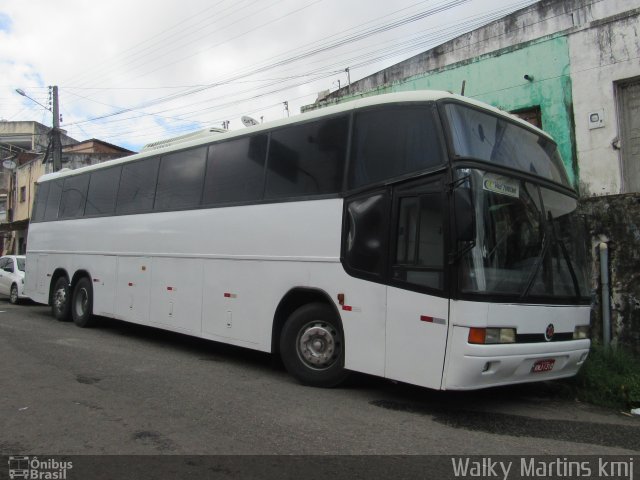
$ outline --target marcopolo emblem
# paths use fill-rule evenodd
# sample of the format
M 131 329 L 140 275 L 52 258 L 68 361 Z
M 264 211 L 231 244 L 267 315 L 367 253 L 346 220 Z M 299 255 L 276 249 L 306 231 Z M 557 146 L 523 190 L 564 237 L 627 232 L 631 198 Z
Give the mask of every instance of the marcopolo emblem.
M 555 331 L 554 325 L 553 324 L 549 324 L 546 328 L 545 333 L 545 340 L 547 341 L 551 341 L 554 335 Z

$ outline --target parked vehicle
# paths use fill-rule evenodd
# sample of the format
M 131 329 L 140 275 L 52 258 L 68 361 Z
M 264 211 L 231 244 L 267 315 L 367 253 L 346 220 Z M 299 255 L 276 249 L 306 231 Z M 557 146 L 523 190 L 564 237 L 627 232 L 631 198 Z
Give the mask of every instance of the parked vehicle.
M 8 255 L 0 258 L 0 295 L 8 296 L 11 303 L 15 304 L 24 299 L 28 298 L 24 293 L 25 263 L 25 256 L 20 256 Z

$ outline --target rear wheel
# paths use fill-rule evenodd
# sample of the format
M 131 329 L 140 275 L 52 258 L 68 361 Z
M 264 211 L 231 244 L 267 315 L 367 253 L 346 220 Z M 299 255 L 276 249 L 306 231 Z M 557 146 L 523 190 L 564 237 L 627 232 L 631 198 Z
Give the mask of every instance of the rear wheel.
M 67 278 L 63 276 L 57 279 L 54 285 L 52 297 L 52 302 L 51 307 L 53 316 L 60 321 L 66 321 L 70 320 L 70 291 L 69 282 Z
M 17 304 L 19 300 L 17 284 L 12 284 L 10 292 L 10 295 L 9 300 L 11 304 Z
M 341 323 L 335 311 L 328 305 L 320 303 L 313 303 L 301 307 L 292 313 L 283 328 L 280 340 L 280 348 L 282 360 L 287 370 L 303 384 L 320 387 L 335 387 L 347 378 L 349 372 L 344 369 L 344 343 Z
M 73 290 L 73 295 L 71 305 L 71 311 L 74 323 L 80 327 L 90 327 L 94 325 L 94 318 L 92 312 L 93 297 L 92 292 L 92 286 L 91 282 L 86 276 L 78 280 Z

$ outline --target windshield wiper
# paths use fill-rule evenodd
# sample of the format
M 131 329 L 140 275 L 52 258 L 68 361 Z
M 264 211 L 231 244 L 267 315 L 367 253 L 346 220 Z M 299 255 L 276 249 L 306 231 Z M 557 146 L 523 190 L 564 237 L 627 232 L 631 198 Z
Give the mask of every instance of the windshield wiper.
M 578 280 L 573 266 L 565 244 L 557 233 L 556 234 L 554 219 L 551 213 L 552 212 L 548 212 L 549 219 L 551 223 L 551 229 L 552 233 L 555 243 L 559 245 L 563 256 L 567 264 L 574 288 L 575 293 L 577 298 L 580 298 L 580 290 Z
M 546 257 L 550 243 L 549 238 L 545 227 L 545 230 L 542 241 L 541 251 L 539 256 L 527 280 L 526 286 L 523 292 L 520 297 L 522 299 L 526 297 L 531 289 L 539 272 L 541 266 L 545 257 Z
M 547 213 L 548 216 L 545 228 L 540 255 L 527 281 L 525 289 L 521 295 L 521 298 L 526 297 L 529 293 L 539 272 L 541 266 L 549 250 L 549 246 L 553 243 L 559 246 L 569 271 L 577 298 L 580 298 L 580 292 L 578 280 L 568 252 L 564 243 L 556 233 L 555 228 L 554 218 L 549 210 Z M 552 241 L 549 241 L 548 231 L 550 231 Z

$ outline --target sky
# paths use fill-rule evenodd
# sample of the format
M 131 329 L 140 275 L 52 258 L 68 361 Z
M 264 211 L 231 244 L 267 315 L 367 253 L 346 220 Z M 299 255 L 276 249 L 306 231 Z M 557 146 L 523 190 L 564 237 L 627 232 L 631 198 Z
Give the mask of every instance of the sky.
M 95 138 L 137 151 L 148 143 L 213 127 L 244 128 L 240 119 L 244 114 L 265 122 L 299 114 L 301 106 L 315 102 L 318 92 L 346 86 L 348 74 L 353 82 L 535 2 L 531 0 L 247 0 L 110 0 L 106 3 L 89 0 L 0 0 L 0 121 L 32 120 L 52 126 L 49 86 L 58 85 L 61 126 L 75 140 Z M 19 88 L 30 98 L 18 95 Z

